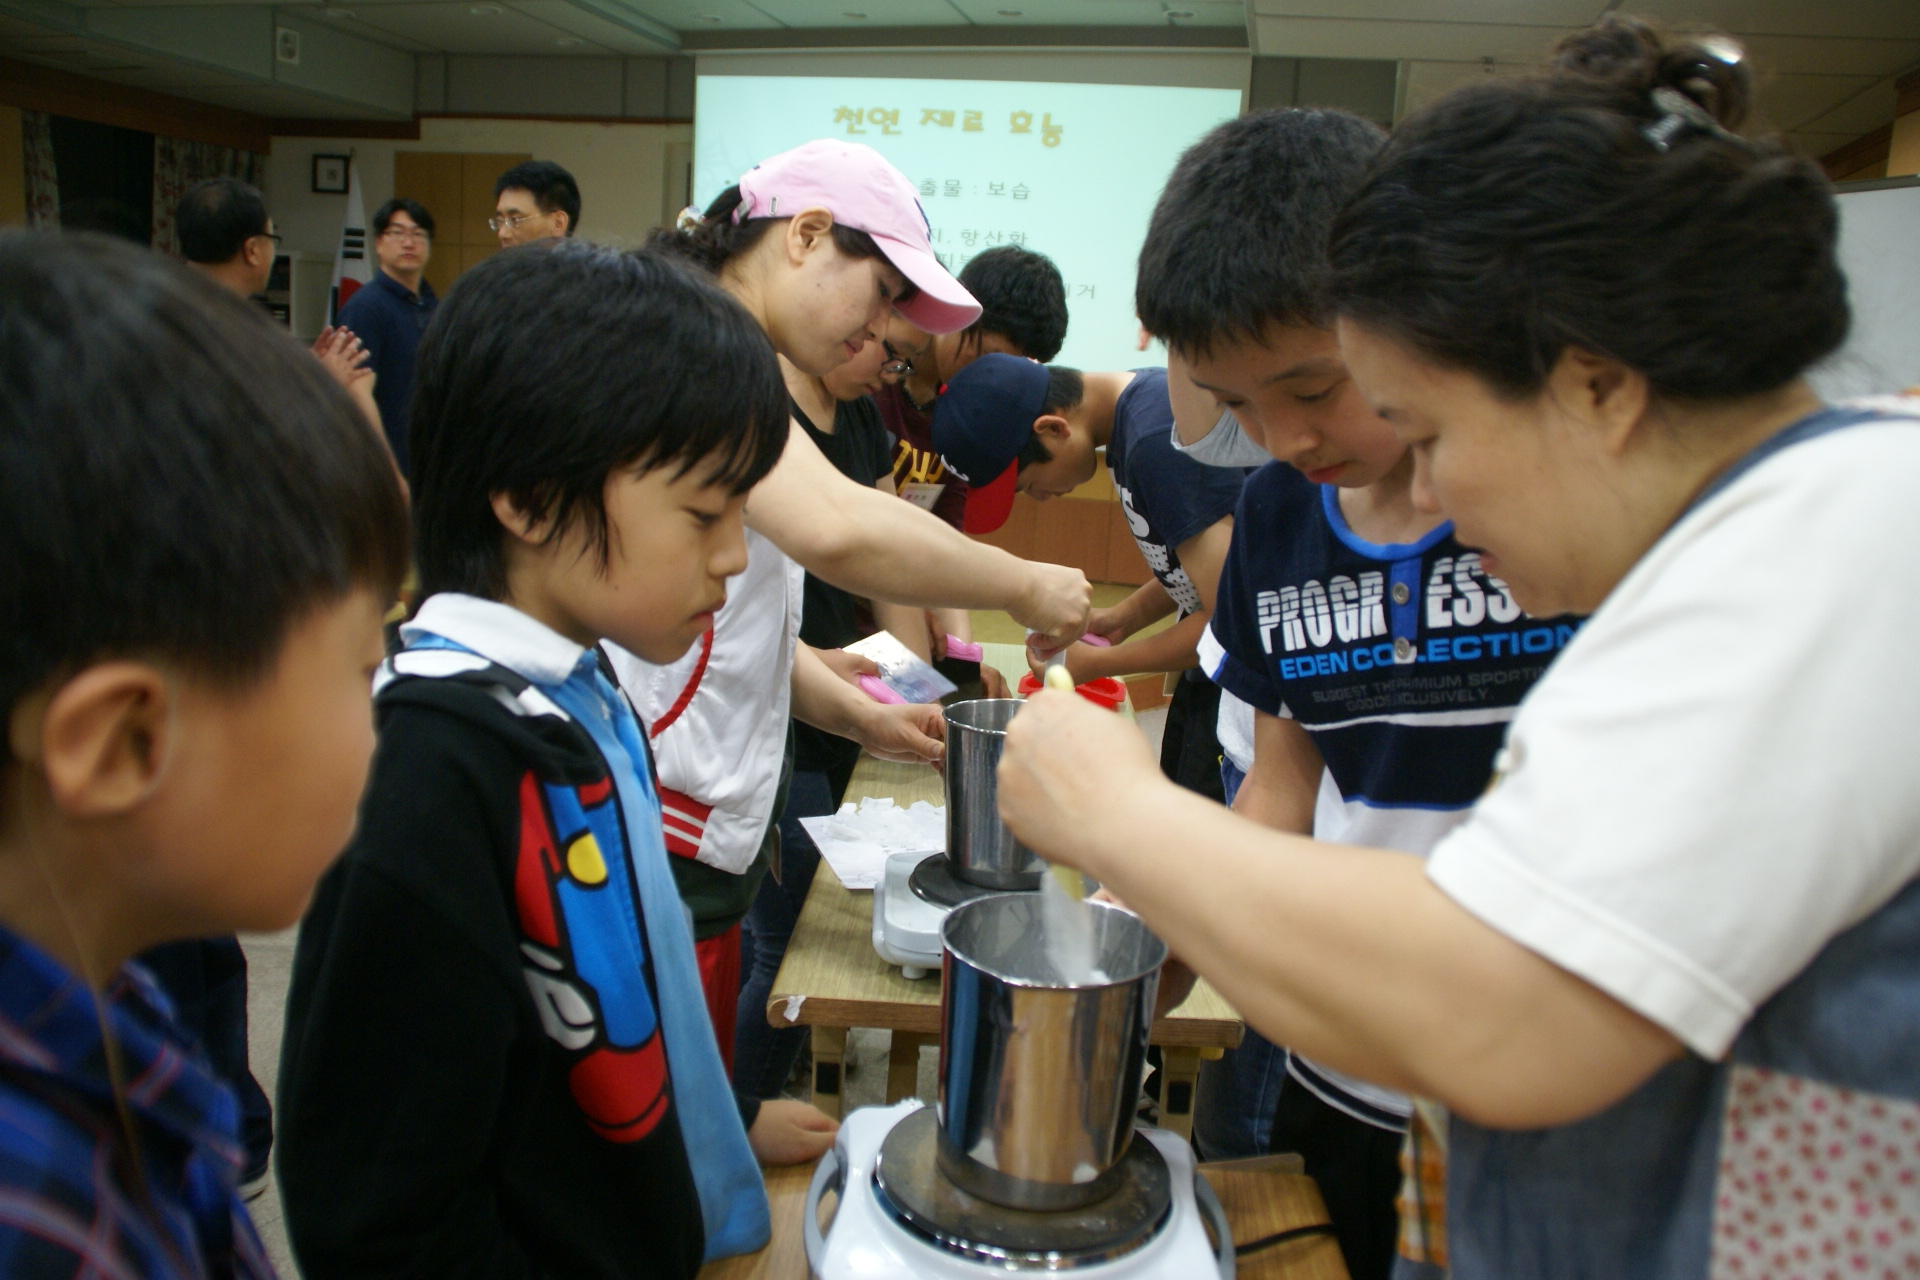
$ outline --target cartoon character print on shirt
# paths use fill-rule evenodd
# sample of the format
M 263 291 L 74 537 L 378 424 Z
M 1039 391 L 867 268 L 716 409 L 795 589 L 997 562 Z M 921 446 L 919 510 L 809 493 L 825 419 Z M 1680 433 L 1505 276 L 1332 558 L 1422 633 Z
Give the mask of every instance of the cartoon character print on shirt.
M 1183 566 L 1174 563 L 1174 555 L 1171 549 L 1153 539 L 1152 530 L 1148 520 L 1136 510 L 1131 491 L 1116 481 L 1115 486 L 1129 530 L 1150 569 L 1174 601 L 1181 617 L 1197 611 L 1202 603 L 1198 592 Z
M 570 1093 L 592 1130 L 608 1141 L 624 1143 L 644 1139 L 665 1115 L 669 1099 L 667 1062 L 657 1011 L 645 975 L 646 956 L 631 886 L 622 873 L 624 836 L 610 778 L 580 787 L 544 783 L 529 771 L 520 784 L 520 827 L 513 892 L 522 935 L 523 973 L 547 1036 L 575 1056 L 567 1074 Z

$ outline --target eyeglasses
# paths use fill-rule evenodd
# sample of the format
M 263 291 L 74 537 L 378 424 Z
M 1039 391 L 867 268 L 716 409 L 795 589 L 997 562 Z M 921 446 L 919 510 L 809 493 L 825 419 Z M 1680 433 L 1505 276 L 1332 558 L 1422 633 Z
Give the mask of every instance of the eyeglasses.
M 398 242 L 407 242 L 430 243 L 431 233 L 420 227 L 402 227 L 390 225 L 380 235 Z
M 261 232 L 256 238 L 266 238 L 272 241 L 276 249 L 280 246 L 283 240 L 282 235 L 272 232 Z
M 535 214 L 521 214 L 517 215 L 490 217 L 487 221 L 488 227 L 496 233 L 504 229 L 518 229 L 520 225 L 539 215 Z
M 882 338 L 882 344 L 889 360 L 881 366 L 879 372 L 882 376 L 898 378 L 910 377 L 915 370 L 911 358 L 902 356 L 889 340 Z

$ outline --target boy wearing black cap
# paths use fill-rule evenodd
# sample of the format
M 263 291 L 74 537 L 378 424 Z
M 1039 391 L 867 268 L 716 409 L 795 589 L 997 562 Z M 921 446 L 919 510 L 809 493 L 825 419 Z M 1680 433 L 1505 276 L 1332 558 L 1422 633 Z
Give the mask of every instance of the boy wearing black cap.
M 1201 465 L 1172 447 L 1173 413 L 1164 369 L 1087 373 L 1001 354 L 987 354 L 956 373 L 936 404 L 931 432 L 946 466 L 969 482 L 965 520 L 969 531 L 986 532 L 1003 525 L 1018 491 L 1041 501 L 1065 495 L 1093 477 L 1103 447 L 1129 527 L 1154 577 L 1119 605 L 1094 611 L 1089 632 L 1109 641 L 1109 648 L 1078 642 L 1066 650 L 1067 670 L 1077 683 L 1105 676 L 1162 671 L 1185 672 L 1168 712 L 1160 764 L 1170 778 L 1213 799 L 1223 799 L 1215 734 L 1218 690 L 1198 669 L 1197 646 L 1212 613 L 1215 586 L 1228 548 L 1243 471 Z M 1168 614 L 1178 614 L 1175 625 L 1151 636 L 1127 639 Z

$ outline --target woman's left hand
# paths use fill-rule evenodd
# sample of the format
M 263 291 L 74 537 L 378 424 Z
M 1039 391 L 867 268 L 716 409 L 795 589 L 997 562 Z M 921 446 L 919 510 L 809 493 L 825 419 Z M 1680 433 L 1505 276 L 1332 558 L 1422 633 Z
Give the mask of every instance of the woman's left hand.
M 1043 690 L 1032 696 L 1010 724 L 998 772 L 998 812 L 1016 836 L 1045 859 L 1089 870 L 1087 850 L 1098 847 L 1100 824 L 1117 812 L 1123 801 L 1163 780 L 1145 737 L 1130 721 L 1065 691 Z

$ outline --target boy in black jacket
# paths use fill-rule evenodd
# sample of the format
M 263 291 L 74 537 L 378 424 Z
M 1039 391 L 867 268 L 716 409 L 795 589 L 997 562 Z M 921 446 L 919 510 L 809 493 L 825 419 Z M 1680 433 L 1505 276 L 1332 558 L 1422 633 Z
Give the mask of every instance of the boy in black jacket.
M 642 727 L 596 663 L 602 636 L 658 662 L 673 661 L 707 628 L 744 560 L 743 495 L 777 460 L 787 433 L 787 399 L 770 346 L 748 315 L 709 282 L 655 258 L 565 243 L 504 252 L 466 274 L 422 342 L 412 427 L 416 546 L 424 602 L 382 675 L 377 701 L 382 736 L 354 844 L 322 884 L 298 943 L 281 1068 L 281 1182 L 291 1240 L 305 1276 L 692 1277 L 704 1259 L 759 1248 L 769 1227 L 757 1163 L 810 1158 L 831 1141 L 832 1121 L 797 1102 L 736 1107 L 713 1040 L 686 920 L 666 860 Z

